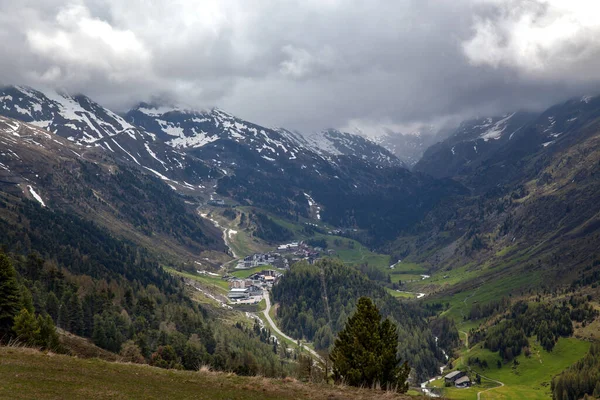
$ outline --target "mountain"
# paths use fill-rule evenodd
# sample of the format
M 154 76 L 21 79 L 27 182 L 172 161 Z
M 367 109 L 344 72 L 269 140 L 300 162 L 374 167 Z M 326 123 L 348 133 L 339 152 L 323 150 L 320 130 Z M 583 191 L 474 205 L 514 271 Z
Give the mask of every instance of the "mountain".
M 337 226 L 365 230 L 371 238 L 379 241 L 390 239 L 399 231 L 414 224 L 443 197 L 460 193 L 465 189 L 454 183 L 412 174 L 386 150 L 362 138 L 334 131 L 327 131 L 323 135 L 328 144 L 325 149 L 318 146 L 317 138 L 308 139 L 284 129 L 271 129 L 245 121 L 218 109 L 196 111 L 173 107 L 161 107 L 142 103 L 127 113 L 124 119 L 81 95 L 73 97 L 65 94 L 42 92 L 20 87 L 6 87 L 0 93 L 0 113 L 40 126 L 71 142 L 76 153 L 94 148 L 123 165 L 158 177 L 179 193 L 196 195 L 203 201 L 216 196 L 228 197 L 241 204 L 258 206 L 284 217 L 313 216 Z M 321 212 L 313 212 L 320 206 Z
M 0 115 L 16 119 L 44 129 L 69 140 L 80 148 L 101 147 L 120 160 L 133 163 L 144 168 L 162 179 L 200 184 L 204 180 L 220 174 L 201 161 L 186 155 L 157 139 L 155 135 L 131 124 L 112 111 L 105 108 L 83 95 L 74 96 L 53 90 L 40 91 L 20 86 L 9 86 L 0 89 Z
M 454 148 L 457 156 L 459 150 L 475 145 L 484 155 L 457 168 L 452 168 L 453 178 L 471 189 L 471 195 L 460 198 L 459 202 L 442 202 L 423 218 L 418 231 L 402 232 L 390 250 L 404 258 L 408 256 L 428 266 L 428 271 L 451 277 L 453 271 L 468 266 L 468 275 L 457 284 L 445 286 L 443 293 L 447 295 L 473 290 L 483 293 L 494 291 L 496 297 L 536 290 L 541 286 L 577 288 L 597 283 L 600 254 L 597 249 L 600 225 L 598 195 L 600 191 L 600 97 L 583 97 L 558 104 L 535 116 L 525 115 L 527 123 L 515 122 L 518 114 L 463 125 L 462 130 L 437 147 L 432 148 L 415 169 L 441 172 L 444 164 L 457 167 L 447 159 L 435 160 L 436 151 L 443 152 Z
M 358 135 L 343 132 L 333 129 L 329 129 L 324 131 L 316 133 L 303 135 L 308 147 L 323 155 L 350 156 L 354 156 L 363 160 L 385 166 L 400 166 L 407 167 L 394 154 L 382 146 L 368 139 Z
M 425 151 L 421 159 L 414 165 L 414 170 L 429 174 L 436 177 L 447 177 L 464 174 L 468 174 L 485 161 L 496 151 L 506 144 L 522 129 L 537 116 L 531 113 L 517 112 L 499 117 L 480 118 L 463 122 L 449 137 L 438 143 L 434 144 Z
M 240 119 L 221 110 L 195 111 L 174 107 L 163 107 L 141 104 L 126 114 L 127 121 L 154 135 L 165 143 L 219 168 L 223 175 L 216 183 L 216 193 L 221 196 L 231 198 L 244 205 L 258 206 L 287 218 L 308 217 L 313 206 L 322 207 L 318 217 L 334 225 L 368 230 L 370 235 L 389 238 L 400 229 L 415 223 L 420 215 L 438 202 L 442 195 L 462 192 L 462 188 L 451 182 L 439 182 L 430 178 L 411 174 L 391 153 L 364 138 L 331 130 L 307 137 L 284 129 L 269 129 Z
M 168 254 L 191 258 L 206 250 L 225 250 L 218 230 L 198 216 L 193 205 L 186 203 L 185 199 L 161 180 L 141 169 L 124 162 L 103 147 L 83 146 L 30 124 L 0 116 L 0 191 L 8 195 L 28 198 L 46 208 L 79 216 L 95 222 L 117 235 L 138 243 L 151 246 Z
M 433 127 L 427 127 L 414 132 L 408 133 L 392 132 L 390 131 L 373 139 L 375 143 L 388 150 L 404 163 L 407 167 L 412 169 L 417 162 L 421 159 L 425 151 L 431 146 L 445 138 L 446 134 L 445 130 L 437 132 Z

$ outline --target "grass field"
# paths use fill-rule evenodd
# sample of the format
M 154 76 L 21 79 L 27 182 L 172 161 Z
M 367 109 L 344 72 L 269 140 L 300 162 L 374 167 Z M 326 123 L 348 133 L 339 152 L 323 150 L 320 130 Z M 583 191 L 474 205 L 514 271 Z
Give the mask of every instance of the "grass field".
M 163 268 L 168 272 L 182 277 L 195 280 L 201 283 L 209 289 L 219 294 L 226 295 L 229 290 L 229 284 L 220 277 L 208 275 L 204 275 L 191 273 L 183 271 L 178 271 L 172 268 L 168 267 Z
M 268 399 L 347 399 L 370 400 L 375 396 L 385 399 L 406 399 L 411 397 L 389 393 L 383 394 L 367 390 L 327 385 L 304 384 L 291 379 L 270 379 L 259 377 L 243 377 L 232 374 L 209 372 L 199 372 L 166 370 L 142 365 L 115 363 L 94 359 L 80 359 L 63 355 L 47 354 L 31 349 L 0 348 L 0 399 L 82 399 L 86 400 L 103 399 L 203 399 L 207 400 L 246 399 L 251 400 Z
M 229 273 L 234 276 L 243 279 L 249 277 L 249 276 L 262 271 L 265 270 L 273 270 L 273 269 L 277 270 L 277 269 L 270 265 L 266 265 L 264 266 L 260 266 L 248 269 L 232 269 Z
M 462 400 L 477 400 L 477 392 L 493 387 L 494 388 L 481 394 L 481 400 L 496 399 L 518 400 L 523 399 L 551 399 L 550 384 L 553 377 L 583 357 L 589 349 L 590 343 L 573 338 L 560 338 L 552 352 L 547 352 L 535 343 L 534 339 L 530 339 L 532 353 L 530 358 L 523 355 L 517 357 L 518 365 L 514 367 L 512 363 L 503 364 L 501 368 L 497 368 L 498 354 L 485 349 L 478 345 L 467 352 L 463 352 L 463 356 L 454 362 L 456 369 L 467 370 L 466 357 L 477 357 L 488 362 L 489 368 L 483 369 L 477 366 L 471 366 L 472 371 L 482 374 L 482 386 L 475 386 L 469 389 L 460 389 L 450 388 L 444 389 L 444 395 L 451 399 Z M 505 386 L 501 387 L 490 380 L 502 382 Z M 440 382 L 435 382 L 440 386 Z
M 413 293 L 403 292 L 399 292 L 390 288 L 386 288 L 387 292 L 393 296 L 393 297 L 400 298 L 412 299 L 417 297 L 417 295 Z

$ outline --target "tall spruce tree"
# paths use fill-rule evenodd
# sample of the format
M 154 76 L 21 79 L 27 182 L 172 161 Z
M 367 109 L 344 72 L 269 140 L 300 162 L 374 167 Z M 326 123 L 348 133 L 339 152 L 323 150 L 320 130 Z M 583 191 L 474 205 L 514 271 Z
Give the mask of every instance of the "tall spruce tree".
M 16 272 L 9 259 L 4 253 L 0 252 L 0 341 L 5 340 L 13 335 L 12 328 L 15 316 L 19 313 L 21 306 L 21 299 L 20 288 L 16 278 Z
M 395 325 L 387 319 L 381 321 L 382 317 L 379 311 L 370 298 L 362 297 L 358 300 L 356 313 L 347 322 L 344 329 L 340 332 L 335 342 L 335 346 L 330 356 L 333 363 L 333 375 L 335 380 L 353 386 L 359 386 L 374 387 L 378 384 L 383 390 L 392 389 L 405 393 L 408 389 L 407 379 L 410 369 L 406 362 L 401 365 L 401 360 L 397 355 L 398 334 Z

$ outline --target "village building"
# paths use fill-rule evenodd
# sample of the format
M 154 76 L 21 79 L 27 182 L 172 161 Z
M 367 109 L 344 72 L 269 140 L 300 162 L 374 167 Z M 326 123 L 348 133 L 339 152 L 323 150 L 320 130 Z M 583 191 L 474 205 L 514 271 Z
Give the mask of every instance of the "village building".
M 459 379 L 466 375 L 465 374 L 463 371 L 453 371 L 446 375 L 444 378 L 446 384 L 450 384 L 454 383 Z
M 229 291 L 228 296 L 228 298 L 233 300 L 242 299 L 247 299 L 250 297 L 250 293 L 248 288 L 233 288 Z
M 455 382 L 455 387 L 458 388 L 467 388 L 471 386 L 471 382 L 468 376 L 462 376 L 462 377 L 457 379 Z

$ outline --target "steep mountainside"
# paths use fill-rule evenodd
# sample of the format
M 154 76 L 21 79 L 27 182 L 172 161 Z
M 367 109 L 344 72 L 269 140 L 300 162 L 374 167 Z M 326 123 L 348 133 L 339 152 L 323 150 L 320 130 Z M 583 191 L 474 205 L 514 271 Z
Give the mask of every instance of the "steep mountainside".
M 111 153 L 96 147 L 81 146 L 37 127 L 0 116 L 0 191 L 13 195 L 27 197 L 45 207 L 79 215 L 93 220 L 114 232 L 147 245 L 156 246 L 168 254 L 174 251 L 191 256 L 208 249 L 225 250 L 218 231 L 196 215 L 194 208 L 189 205 L 174 191 L 160 180 L 112 157 Z
M 445 131 L 435 132 L 432 127 L 424 130 L 405 134 L 398 132 L 391 132 L 373 139 L 376 143 L 388 150 L 403 162 L 407 167 L 412 169 L 415 165 L 422 157 L 425 152 L 429 147 L 442 140 L 447 136 Z
M 206 164 L 167 145 L 153 134 L 131 124 L 115 113 L 101 106 L 83 95 L 72 96 L 52 90 L 40 91 L 25 87 L 8 86 L 0 89 L 0 115 L 20 120 L 47 130 L 72 142 L 82 148 L 101 147 L 117 159 L 134 163 L 161 177 L 167 177 L 177 181 L 199 183 L 210 177 L 218 176 L 217 172 L 209 168 Z
M 347 133 L 332 129 L 310 134 L 304 135 L 307 145 L 316 151 L 323 155 L 331 154 L 333 155 L 354 156 L 366 161 L 385 166 L 402 166 L 406 167 L 394 154 L 378 144 L 361 136 Z
M 597 197 L 600 192 L 600 98 L 584 98 L 570 101 L 550 108 L 517 132 L 469 174 L 464 173 L 455 177 L 474 189 L 475 196 L 462 198 L 460 203 L 444 203 L 421 221 L 419 239 L 405 235 L 397 240 L 393 248 L 400 256 L 411 254 L 429 267 L 431 271 L 450 271 L 456 268 L 465 270 L 460 284 L 446 286 L 444 291 L 448 294 L 476 288 L 483 293 L 488 289 L 498 294 L 514 294 L 543 286 L 547 287 L 597 284 L 600 254 L 597 245 L 600 239 L 600 204 Z
M 167 108 L 141 104 L 126 114 L 125 120 L 83 96 L 71 96 L 48 91 L 44 93 L 21 87 L 8 87 L 2 90 L 0 113 L 40 126 L 72 142 L 75 154 L 97 147 L 98 152 L 136 169 L 157 176 L 176 191 L 200 196 L 205 200 L 218 194 L 233 199 L 242 204 L 257 205 L 285 217 L 310 216 L 312 208 L 321 207 L 321 213 L 311 213 L 334 225 L 367 231 L 369 239 L 379 242 L 391 239 L 401 230 L 409 228 L 444 197 L 465 192 L 459 184 L 412 174 L 390 153 L 370 141 L 348 134 L 332 131 L 324 132 L 320 140 L 307 138 L 283 129 L 273 130 L 237 118 L 221 110 L 193 111 L 173 107 Z
M 365 139 L 335 131 L 327 131 L 322 135 L 307 138 L 284 129 L 272 130 L 242 120 L 217 109 L 201 112 L 172 108 L 157 107 L 143 104 L 127 114 L 127 119 L 172 145 L 218 167 L 224 176 L 217 182 L 217 194 L 230 197 L 241 203 L 258 206 L 286 217 L 308 216 L 313 201 L 323 210 L 319 215 L 326 221 L 335 225 L 369 230 L 370 235 L 389 239 L 400 229 L 414 224 L 421 215 L 435 205 L 443 195 L 461 193 L 462 188 L 450 182 L 438 182 L 429 178 L 414 175 L 400 166 L 400 162 L 387 151 Z
M 536 117 L 532 113 L 513 113 L 500 117 L 482 118 L 463 122 L 454 133 L 444 140 L 431 146 L 425 151 L 421 160 L 414 166 L 414 170 L 426 173 L 436 177 L 450 177 L 458 175 L 466 175 L 472 172 L 498 150 L 512 140 L 514 136 Z

